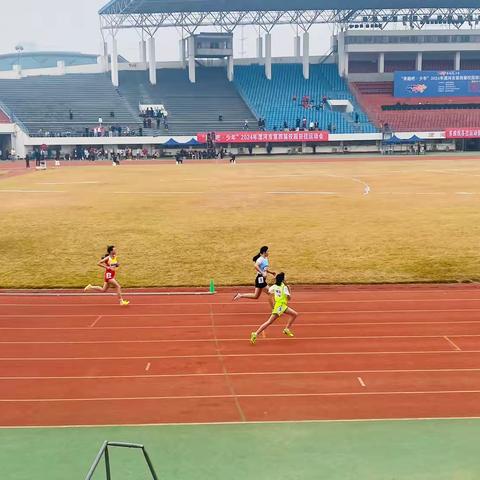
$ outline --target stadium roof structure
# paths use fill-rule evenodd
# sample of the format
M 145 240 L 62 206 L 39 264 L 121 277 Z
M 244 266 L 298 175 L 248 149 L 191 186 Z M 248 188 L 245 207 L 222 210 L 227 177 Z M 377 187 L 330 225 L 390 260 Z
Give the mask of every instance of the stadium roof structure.
M 370 28 L 384 28 L 391 23 L 402 23 L 412 28 L 420 28 L 429 24 L 446 24 L 459 28 L 465 25 L 471 25 L 480 21 L 480 4 L 478 0 L 282 0 L 112 0 L 99 11 L 102 29 L 109 30 L 114 34 L 118 29 L 135 28 L 145 31 L 152 35 L 161 27 L 180 27 L 191 33 L 201 26 L 214 26 L 230 32 L 240 25 L 255 25 L 269 32 L 275 25 L 286 24 L 294 24 L 306 31 L 314 24 L 323 23 L 336 24 L 345 28 L 357 24 L 369 24 Z
M 48 52 L 28 52 L 4 54 L 0 54 L 0 71 L 7 71 L 12 69 L 13 65 L 20 65 L 22 69 L 35 69 L 56 67 L 58 61 L 64 61 L 66 66 L 70 66 L 94 64 L 97 63 L 98 54 L 84 54 L 76 52 L 59 52 L 52 51 Z

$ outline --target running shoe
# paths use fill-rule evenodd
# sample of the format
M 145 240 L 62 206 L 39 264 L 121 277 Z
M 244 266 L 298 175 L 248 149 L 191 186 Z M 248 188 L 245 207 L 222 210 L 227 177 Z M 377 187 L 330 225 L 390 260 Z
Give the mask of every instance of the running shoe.
M 90 291 L 92 289 L 92 285 L 90 284 L 86 286 L 84 290 L 86 292 Z
M 257 338 L 257 333 L 253 332 L 251 334 L 250 341 L 252 345 L 255 345 Z
M 238 293 L 234 296 L 233 301 L 237 301 L 240 297 L 240 294 Z
M 294 337 L 294 335 L 292 331 L 290 329 L 286 328 L 283 331 L 284 334 L 289 337 Z
M 121 300 L 120 303 L 121 306 L 127 306 L 131 303 L 129 301 L 125 300 Z

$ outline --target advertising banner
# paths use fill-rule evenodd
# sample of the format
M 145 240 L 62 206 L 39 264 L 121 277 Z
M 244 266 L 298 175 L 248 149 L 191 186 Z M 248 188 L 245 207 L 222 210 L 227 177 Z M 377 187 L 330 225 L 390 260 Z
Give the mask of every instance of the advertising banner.
M 480 138 L 480 127 L 475 128 L 453 128 L 445 130 L 445 137 L 448 139 L 465 139 Z
M 480 71 L 412 71 L 404 72 L 400 71 L 395 73 L 394 82 L 394 96 L 400 98 L 444 97 L 465 96 L 480 96 Z
M 276 131 L 241 131 L 239 132 L 214 132 L 215 139 L 215 143 L 220 144 L 243 143 L 241 144 L 270 143 L 309 143 L 326 142 L 330 139 L 328 131 L 290 131 L 286 132 Z M 211 133 L 197 133 L 197 141 L 204 144 L 207 143 L 207 136 Z

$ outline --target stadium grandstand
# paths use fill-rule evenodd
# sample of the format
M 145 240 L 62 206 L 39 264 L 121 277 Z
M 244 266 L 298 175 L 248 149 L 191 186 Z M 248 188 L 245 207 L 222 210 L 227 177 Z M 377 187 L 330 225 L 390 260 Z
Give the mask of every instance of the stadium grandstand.
M 480 68 L 480 11 L 475 1 L 463 0 L 453 4 L 448 1 L 366 1 L 360 10 L 350 1 L 228 1 L 219 1 L 112 0 L 98 12 L 104 41 L 102 51 L 97 54 L 66 52 L 26 52 L 19 48 L 16 53 L 0 56 L 1 141 L 22 157 L 43 144 L 65 155 L 72 152 L 73 145 L 98 146 L 115 149 L 127 144 L 153 150 L 198 141 L 200 132 L 266 132 L 270 134 L 245 137 L 241 143 L 250 143 L 254 153 L 283 153 L 293 146 L 302 153 L 342 151 L 384 152 L 383 143 L 392 135 L 407 139 L 414 136 L 425 141 L 425 149 L 448 150 L 477 147 L 475 128 L 480 124 L 480 98 L 475 88 Z M 163 63 L 157 56 L 157 42 L 165 28 L 179 28 L 181 32 L 179 61 Z M 250 24 L 258 28 L 255 58 L 235 58 L 236 27 Z M 292 35 L 292 57 L 272 57 L 272 40 L 276 25 L 295 26 L 297 34 Z M 332 24 L 331 50 L 322 56 L 311 56 L 310 29 L 317 24 Z M 127 59 L 118 52 L 118 37 L 127 29 L 137 30 L 141 36 L 138 59 Z M 428 92 L 397 96 L 395 86 L 404 78 L 419 85 L 427 80 L 426 73 L 430 82 Z M 326 132 L 320 145 L 313 145 L 301 132 Z M 241 152 L 242 145 L 230 142 L 231 151 Z M 445 88 L 445 82 L 456 83 L 451 89 Z M 279 137 L 278 132 L 289 133 Z

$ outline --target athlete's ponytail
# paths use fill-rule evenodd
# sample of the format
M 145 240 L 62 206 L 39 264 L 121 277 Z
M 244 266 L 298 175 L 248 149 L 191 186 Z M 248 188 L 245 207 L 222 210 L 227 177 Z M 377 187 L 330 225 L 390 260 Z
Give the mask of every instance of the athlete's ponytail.
M 108 246 L 107 248 L 107 252 L 103 257 L 102 255 L 102 260 L 109 256 L 115 248 L 115 246 L 111 245 L 113 246 Z
M 277 275 L 276 274 L 275 283 L 277 286 L 281 286 L 285 279 L 285 273 L 282 272 Z
M 257 262 L 258 259 L 263 255 L 268 252 L 269 247 L 267 246 L 262 246 L 259 253 L 255 256 L 252 258 L 253 262 Z

